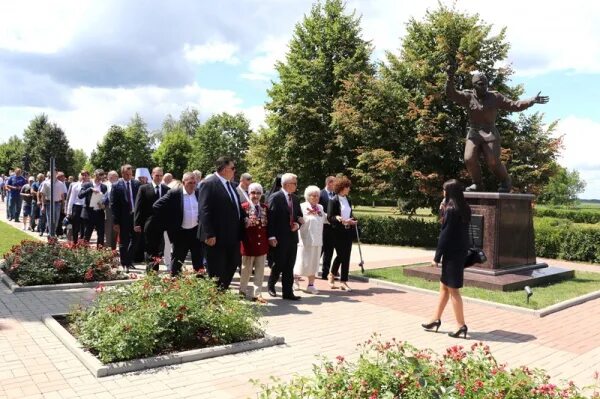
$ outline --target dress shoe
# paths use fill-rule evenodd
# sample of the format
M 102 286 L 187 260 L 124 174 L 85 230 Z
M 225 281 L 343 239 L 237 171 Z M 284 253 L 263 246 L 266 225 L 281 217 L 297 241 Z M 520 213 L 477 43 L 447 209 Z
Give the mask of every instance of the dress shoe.
M 460 327 L 460 329 L 453 333 L 452 332 L 448 333 L 449 336 L 455 338 L 460 338 L 460 334 L 464 336 L 462 337 L 466 339 L 468 329 L 467 325 L 464 325 Z
M 441 325 L 441 321 L 442 320 L 438 319 L 434 321 L 433 322 L 421 324 L 422 327 L 427 330 L 432 330 L 434 327 L 436 333 Z
M 290 300 L 300 300 L 301 298 L 302 297 L 298 296 L 291 294 L 293 295 L 290 295 L 282 296 L 283 299 Z
M 274 287 L 268 287 L 268 293 L 271 297 L 275 297 L 277 296 L 276 291 Z
M 466 188 L 465 191 L 470 192 L 475 192 L 480 191 L 480 185 L 479 185 L 475 183 Z

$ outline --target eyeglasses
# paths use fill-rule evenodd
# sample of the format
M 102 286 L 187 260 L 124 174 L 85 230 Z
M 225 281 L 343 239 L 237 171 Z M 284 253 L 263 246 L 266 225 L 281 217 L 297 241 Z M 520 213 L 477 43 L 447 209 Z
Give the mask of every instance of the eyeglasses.
M 260 195 L 262 195 L 262 192 L 251 191 L 249 194 Z

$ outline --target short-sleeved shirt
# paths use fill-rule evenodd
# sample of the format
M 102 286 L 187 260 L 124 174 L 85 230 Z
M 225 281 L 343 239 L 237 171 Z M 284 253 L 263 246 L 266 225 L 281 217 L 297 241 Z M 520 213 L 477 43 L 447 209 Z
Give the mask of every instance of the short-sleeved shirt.
M 25 184 L 21 189 L 20 193 L 23 194 L 31 194 L 31 187 L 29 184 Z M 26 195 L 22 197 L 24 202 L 27 204 L 31 204 L 32 200 L 32 198 L 30 195 Z
M 8 180 L 6 184 L 10 186 L 17 187 L 16 189 L 12 189 L 10 190 L 11 196 L 18 196 L 22 187 L 26 184 L 27 184 L 27 180 L 22 176 L 11 176 Z
M 65 195 L 66 195 L 67 191 L 65 184 L 60 181 L 56 180 L 54 183 L 54 196 L 52 200 L 53 202 L 57 202 L 63 200 Z M 44 200 L 49 202 L 51 192 L 51 188 L 50 181 L 46 179 L 42 184 L 39 191 L 44 195 Z

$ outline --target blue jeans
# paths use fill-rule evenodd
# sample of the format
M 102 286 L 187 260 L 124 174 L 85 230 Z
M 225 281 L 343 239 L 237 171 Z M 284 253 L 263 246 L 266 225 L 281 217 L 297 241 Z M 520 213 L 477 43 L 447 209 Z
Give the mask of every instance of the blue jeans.
M 44 205 L 45 206 L 46 220 L 47 228 L 50 235 L 52 227 L 56 232 L 56 228 L 59 222 L 61 206 L 62 203 L 60 201 L 51 203 L 46 201 Z M 52 205 L 54 207 L 53 222 L 51 224 L 51 216 L 49 207 Z
M 11 193 L 10 198 L 9 208 L 11 209 L 10 214 L 15 221 L 18 221 L 20 216 L 22 205 L 22 199 L 19 194 L 17 194 Z

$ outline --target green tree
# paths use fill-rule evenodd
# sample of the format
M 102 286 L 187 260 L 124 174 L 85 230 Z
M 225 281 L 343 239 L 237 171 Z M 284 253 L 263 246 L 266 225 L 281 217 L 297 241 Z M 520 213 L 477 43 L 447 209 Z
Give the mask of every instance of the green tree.
M 152 152 L 150 136 L 146 124 L 140 116 L 136 113 L 129 123 L 125 128 L 125 136 L 128 146 L 127 162 L 135 168 L 140 167 L 146 167 L 150 168 L 152 165 Z
M 114 170 L 119 171 L 121 166 L 122 165 L 129 162 L 129 153 L 128 142 L 126 138 L 125 131 L 122 127 L 116 125 L 112 125 L 104 136 L 102 140 L 91 154 L 90 161 L 94 168 L 101 168 L 107 171 Z
M 571 171 L 559 165 L 555 165 L 556 173 L 550 178 L 548 183 L 543 189 L 541 194 L 538 198 L 540 203 L 545 203 L 553 205 L 562 205 L 573 206 L 577 201 L 578 195 L 584 191 L 587 183 L 581 179 L 578 171 L 574 170 Z
M 81 149 L 75 149 L 73 152 L 73 171 L 76 173 L 80 172 L 81 170 L 85 169 L 88 162 L 88 157 L 86 153 Z M 91 169 L 89 172 L 92 173 Z
M 191 140 L 185 132 L 180 130 L 174 130 L 165 135 L 160 145 L 153 154 L 154 164 L 163 167 L 165 173 L 168 172 L 173 174 L 175 178 L 181 179 L 188 165 L 192 149 Z
M 50 157 L 54 155 L 57 170 L 70 174 L 74 174 L 73 152 L 63 130 L 55 123 L 50 123 L 46 114 L 40 114 L 32 119 L 24 132 L 23 141 L 24 141 L 25 153 L 30 158 L 30 171 L 33 173 L 43 172 L 48 170 Z
M 199 111 L 194 108 L 186 108 L 180 115 L 179 119 L 176 124 L 173 128 L 178 128 L 182 131 L 189 137 L 194 137 L 198 128 L 200 128 L 201 124 L 199 116 Z M 172 131 L 173 129 L 167 130 Z
M 14 135 L 9 138 L 6 142 L 0 144 L 0 173 L 7 174 L 9 170 L 18 167 L 23 167 L 24 145 L 23 141 L 18 136 Z
M 468 179 L 463 159 L 465 134 L 468 121 L 465 110 L 445 97 L 446 68 L 450 62 L 457 63 L 455 86 L 459 89 L 469 88 L 471 80 L 471 73 L 476 70 L 485 73 L 491 83 L 491 87 L 516 100 L 523 92 L 523 87 L 509 87 L 510 68 L 497 68 L 506 58 L 509 46 L 506 41 L 504 28 L 495 36 L 490 35 L 491 27 L 476 15 L 469 15 L 441 5 L 436 10 L 427 12 L 423 20 L 411 19 L 407 25 L 407 32 L 398 55 L 388 52 L 386 62 L 380 65 L 378 78 L 373 81 L 359 76 L 348 80 L 343 94 L 336 103 L 336 125 L 344 135 L 356 141 L 358 163 L 353 170 L 361 191 L 369 195 L 384 195 L 402 199 L 409 209 L 425 206 L 436 208 L 439 202 L 443 182 L 451 178 Z M 541 116 L 523 117 L 516 122 L 508 117 L 508 113 L 500 111 L 497 120 L 505 149 L 504 160 L 508 162 L 509 171 L 515 178 L 515 190 L 531 189 L 544 185 L 549 177 L 547 166 L 553 162 L 560 148 L 560 140 L 550 139 L 551 129 L 542 129 Z M 521 175 L 530 159 L 535 159 L 534 168 Z M 528 138 L 533 144 L 524 151 L 518 148 Z M 495 179 L 487 179 L 486 189 L 495 188 Z
M 193 150 L 192 154 L 190 158 L 189 169 L 197 169 L 205 173 L 213 171 L 215 160 L 221 156 L 231 156 L 236 162 L 237 170 L 243 173 L 246 169 L 246 154 L 251 133 L 252 133 L 248 119 L 241 112 L 235 115 L 231 115 L 227 113 L 220 114 L 211 116 L 207 121 L 198 128 L 192 142 Z
M 332 125 L 333 104 L 342 89 L 344 81 L 357 72 L 374 75 L 374 67 L 370 61 L 372 50 L 370 43 L 361 38 L 360 19 L 354 13 L 347 13 L 342 0 L 325 0 L 324 3 L 317 2 L 301 22 L 296 25 L 285 61 L 275 64 L 279 77 L 268 92 L 270 100 L 266 106 L 268 112 L 267 121 L 269 127 L 267 139 L 282 147 L 280 151 L 269 153 L 270 160 L 276 164 L 285 165 L 285 170 L 297 173 L 302 184 L 321 182 L 328 174 L 348 171 L 353 155 L 348 148 L 344 147 L 342 138 Z M 265 169 L 260 165 L 259 157 L 252 156 L 252 168 Z

